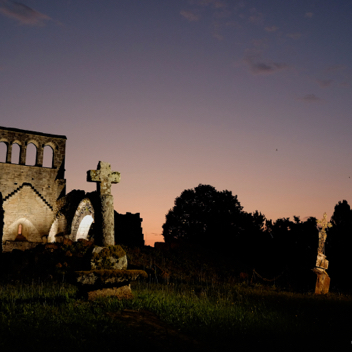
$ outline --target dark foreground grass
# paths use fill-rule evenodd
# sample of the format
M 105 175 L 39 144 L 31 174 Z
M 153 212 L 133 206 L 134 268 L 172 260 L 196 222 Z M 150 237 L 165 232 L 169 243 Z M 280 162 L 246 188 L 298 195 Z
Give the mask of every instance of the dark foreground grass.
M 348 351 L 352 349 L 352 297 L 340 295 L 316 296 L 312 294 L 302 294 L 279 292 L 273 288 L 268 289 L 262 286 L 230 285 L 212 286 L 170 285 L 136 283 L 133 288 L 135 299 L 127 301 L 119 301 L 112 298 L 89 302 L 76 299 L 76 288 L 67 284 L 53 284 L 33 283 L 29 285 L 21 284 L 0 286 L 0 351 L 22 351 L 29 348 L 38 351 L 118 351 L 123 348 L 144 350 L 157 345 L 157 335 L 151 337 L 151 332 L 138 326 L 138 328 L 119 319 L 117 313 L 123 310 L 134 311 L 149 311 L 155 313 L 162 321 L 171 326 L 177 331 L 192 337 L 201 343 L 200 350 L 219 351 L 252 351 L 264 348 L 273 351 L 321 350 Z M 163 350 L 194 350 L 194 346 L 186 342 L 180 345 L 176 343 Z

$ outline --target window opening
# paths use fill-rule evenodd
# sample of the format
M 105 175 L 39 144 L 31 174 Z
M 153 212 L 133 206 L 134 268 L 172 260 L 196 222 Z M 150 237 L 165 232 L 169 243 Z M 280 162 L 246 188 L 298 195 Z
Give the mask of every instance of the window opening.
M 52 147 L 51 147 L 47 145 L 47 146 L 44 147 L 43 158 L 43 167 L 53 168 L 53 151 Z
M 7 152 L 7 146 L 5 142 L 0 142 L 0 162 L 6 162 Z
M 20 156 L 20 146 L 16 143 L 15 142 L 12 146 L 11 163 L 15 164 L 19 164 Z
M 32 143 L 30 143 L 27 145 L 26 156 L 26 165 L 35 166 L 36 164 L 37 150 L 36 146 Z

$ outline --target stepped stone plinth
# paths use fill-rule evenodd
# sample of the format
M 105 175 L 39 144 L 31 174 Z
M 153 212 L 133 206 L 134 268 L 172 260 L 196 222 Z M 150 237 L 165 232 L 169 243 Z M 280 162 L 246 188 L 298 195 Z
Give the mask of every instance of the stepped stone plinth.
M 76 280 L 80 295 L 86 296 L 89 300 L 93 300 L 99 297 L 115 296 L 120 299 L 129 299 L 133 297 L 130 285 L 131 281 L 134 281 L 141 277 L 147 278 L 146 272 L 142 270 L 123 270 L 101 270 L 79 271 L 75 272 Z
M 80 296 L 93 300 L 99 297 L 104 297 L 113 296 L 122 299 L 126 299 L 133 298 L 132 292 L 130 286 L 131 282 L 143 277 L 147 278 L 148 276 L 146 272 L 142 270 L 127 270 L 127 257 L 125 252 L 119 244 L 114 246 L 100 247 L 94 246 L 89 263 L 90 263 L 90 270 L 85 270 L 75 271 L 73 275 L 72 283 L 78 287 Z

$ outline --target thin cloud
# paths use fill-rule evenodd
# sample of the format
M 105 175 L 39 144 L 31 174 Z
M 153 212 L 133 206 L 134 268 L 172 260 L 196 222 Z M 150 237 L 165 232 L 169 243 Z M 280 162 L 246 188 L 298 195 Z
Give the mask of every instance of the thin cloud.
M 348 67 L 345 65 L 334 65 L 327 67 L 325 70 L 325 72 L 329 72 L 340 71 L 345 69 Z
M 245 1 L 240 1 L 236 4 L 238 5 L 235 5 L 235 8 L 244 8 L 246 6 Z
M 212 24 L 212 37 L 215 38 L 220 41 L 224 40 L 224 36 L 221 33 L 221 29 L 225 26 L 222 22 L 222 21 L 215 20 Z
M 200 15 L 195 13 L 196 12 L 183 10 L 179 12 L 184 18 L 191 22 L 195 22 L 200 20 L 201 16 Z
M 315 15 L 311 12 L 306 12 L 305 15 L 306 18 L 311 18 Z
M 271 62 L 273 63 L 259 62 L 248 62 L 250 69 L 253 74 L 271 74 L 278 71 L 285 69 L 289 66 L 283 63 L 279 63 Z
M 215 32 L 212 34 L 213 38 L 214 38 L 220 41 L 224 40 L 224 39 L 223 35 L 219 34 L 221 33 Z
M 251 43 L 255 49 L 250 50 L 247 52 L 250 56 L 255 57 L 261 56 L 261 54 L 262 50 L 268 48 L 268 42 L 267 38 L 262 38 L 264 39 L 253 39 Z
M 225 19 L 231 17 L 232 13 L 233 12 L 226 10 L 228 9 L 222 9 L 218 11 L 214 11 L 216 12 L 214 13 L 213 17 L 218 20 Z
M 229 26 L 236 26 L 236 24 L 229 21 L 229 19 L 233 13 L 227 9 L 227 2 L 220 0 L 190 0 L 189 4 L 196 7 L 192 9 L 187 9 L 180 11 L 181 16 L 190 22 L 196 22 L 203 18 L 205 13 L 210 14 L 212 20 L 210 26 L 212 30 L 211 36 L 221 42 L 224 38 L 221 32 L 224 27 Z
M 258 11 L 254 8 L 253 7 L 250 11 L 251 15 L 249 17 L 249 21 L 252 23 L 257 24 L 261 24 L 263 22 L 264 16 L 263 14 Z
M 0 12 L 7 17 L 17 20 L 20 24 L 24 25 L 39 26 L 44 26 L 47 20 L 48 21 L 52 19 L 50 17 L 31 8 L 21 3 L 13 2 L 6 0 L 2 0 L 0 3 Z
M 270 32 L 274 32 L 278 30 L 279 28 L 276 26 L 267 26 L 266 28 L 265 26 L 265 31 Z
M 332 79 L 324 80 L 317 79 L 317 83 L 318 83 L 320 87 L 324 88 L 328 87 L 332 85 L 333 81 Z
M 293 33 L 287 34 L 287 37 L 292 38 L 290 39 L 296 40 L 301 39 L 299 38 L 303 35 L 302 34 L 297 32 L 298 33 Z
M 204 6 L 208 6 L 210 5 L 217 9 L 221 8 L 225 8 L 227 6 L 225 2 L 220 0 L 198 0 L 197 3 L 199 5 Z
M 267 75 L 272 74 L 276 72 L 288 69 L 289 67 L 290 66 L 285 63 L 281 63 L 264 60 L 262 59 L 261 54 L 248 52 L 243 61 L 248 67 L 251 73 L 255 75 Z
M 241 29 L 242 27 L 242 26 L 239 22 L 235 21 L 229 21 L 225 23 L 225 26 L 228 27 L 232 27 L 237 29 Z
M 300 98 L 297 99 L 303 101 L 308 102 L 317 102 L 322 100 L 314 94 L 306 94 L 306 95 Z

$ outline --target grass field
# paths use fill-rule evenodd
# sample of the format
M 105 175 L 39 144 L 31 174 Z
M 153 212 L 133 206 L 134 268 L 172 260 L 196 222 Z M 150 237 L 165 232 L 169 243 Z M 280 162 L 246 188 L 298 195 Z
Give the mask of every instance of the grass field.
M 273 351 L 298 351 L 296 349 L 328 351 L 350 351 L 352 347 L 352 297 L 339 294 L 330 294 L 326 296 L 319 296 L 278 291 L 275 287 L 253 286 L 244 284 L 226 285 L 155 284 L 138 282 L 133 285 L 134 300 L 120 301 L 110 297 L 92 302 L 76 299 L 76 287 L 67 284 L 32 282 L 32 284 L 5 284 L 0 287 L 0 351 L 21 351 L 30 348 L 36 351 L 118 351 L 122 348 L 139 348 L 143 350 L 149 346 L 155 350 L 176 351 L 180 350 L 229 351 L 252 351 L 264 348 Z

